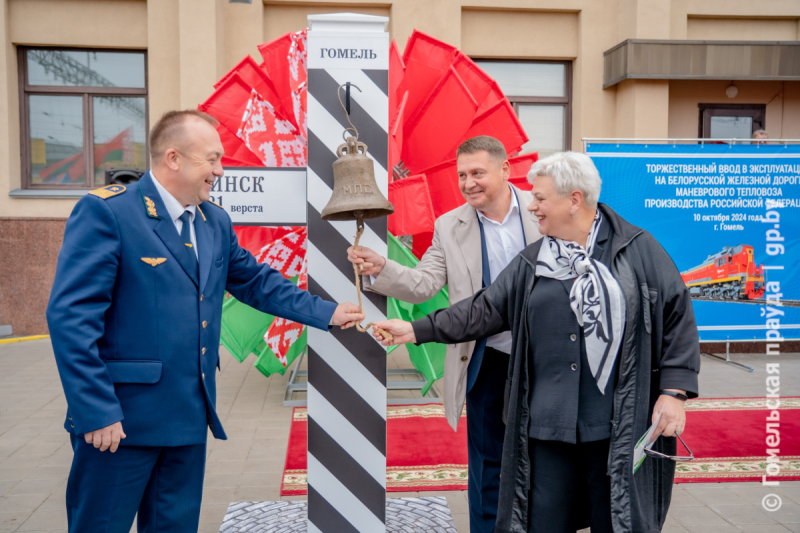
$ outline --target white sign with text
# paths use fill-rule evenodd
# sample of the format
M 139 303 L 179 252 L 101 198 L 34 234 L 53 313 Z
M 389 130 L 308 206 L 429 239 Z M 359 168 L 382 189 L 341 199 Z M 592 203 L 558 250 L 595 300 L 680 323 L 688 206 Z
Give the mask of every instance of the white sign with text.
M 212 189 L 210 199 L 228 212 L 234 224 L 263 225 L 305 225 L 307 221 L 306 178 L 306 168 L 277 168 L 225 167 L 223 176 L 217 179 Z

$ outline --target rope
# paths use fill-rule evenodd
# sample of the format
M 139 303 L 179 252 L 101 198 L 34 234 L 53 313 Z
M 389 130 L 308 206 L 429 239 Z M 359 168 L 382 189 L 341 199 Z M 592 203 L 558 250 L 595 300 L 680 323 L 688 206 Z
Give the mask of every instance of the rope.
M 356 329 L 361 332 L 367 332 L 371 326 L 374 330 L 390 342 L 393 340 L 393 336 L 388 332 L 380 328 L 374 326 L 374 322 L 370 322 L 366 326 L 362 326 L 356 322 Z M 359 313 L 363 314 L 361 286 L 361 278 L 359 270 L 359 265 L 353 264 L 354 269 L 358 299 Z M 354 249 L 359 250 L 360 252 L 359 241 L 364 230 L 363 219 L 360 215 L 357 221 L 358 228 L 356 237 L 354 243 Z

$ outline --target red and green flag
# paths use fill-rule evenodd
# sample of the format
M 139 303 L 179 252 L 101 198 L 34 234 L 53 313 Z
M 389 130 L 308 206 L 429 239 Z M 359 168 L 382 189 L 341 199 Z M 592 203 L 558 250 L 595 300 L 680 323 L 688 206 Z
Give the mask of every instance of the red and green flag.
M 255 367 L 266 376 L 276 373 L 282 374 L 307 347 L 307 332 L 305 326 L 282 318 L 277 318 L 252 308 L 228 295 L 223 304 L 221 342 L 239 362 L 243 362 L 251 353 L 256 355 Z M 242 246 L 251 251 L 259 262 L 268 264 L 307 291 L 307 274 L 305 256 L 307 237 L 307 228 L 288 228 L 244 227 L 236 226 L 235 230 Z M 441 378 L 444 371 L 445 345 L 433 343 L 417 346 L 411 344 L 407 345 L 412 366 L 425 377 L 426 383 L 422 391 L 423 396 L 437 379 Z M 412 304 L 389 298 L 388 303 L 388 317 L 413 321 L 448 305 L 447 287 L 432 298 L 422 304 Z M 419 261 L 408 249 L 389 233 L 389 257 L 407 267 L 414 268 Z
M 426 381 L 421 391 L 423 397 L 436 380 L 440 379 L 444 373 L 444 368 L 446 345 L 435 343 L 428 343 L 418 346 L 411 344 L 406 344 L 411 362 L 415 369 L 423 375 Z M 449 303 L 447 286 L 431 299 L 419 304 L 413 304 L 392 298 L 388 298 L 388 317 L 411 321 L 423 318 L 433 311 L 447 307 Z M 391 234 L 389 234 L 388 248 L 389 258 L 406 267 L 414 268 L 419 261 L 410 250 Z
M 282 318 L 277 318 L 254 309 L 228 295 L 223 305 L 221 342 L 238 361 L 242 362 L 252 353 L 257 356 L 255 366 L 267 377 L 276 372 L 283 375 L 288 367 L 306 349 L 306 335 L 305 326 Z M 259 263 L 266 263 L 303 289 L 307 289 L 306 260 L 307 227 L 261 227 L 235 226 L 234 230 L 241 245 L 252 253 Z

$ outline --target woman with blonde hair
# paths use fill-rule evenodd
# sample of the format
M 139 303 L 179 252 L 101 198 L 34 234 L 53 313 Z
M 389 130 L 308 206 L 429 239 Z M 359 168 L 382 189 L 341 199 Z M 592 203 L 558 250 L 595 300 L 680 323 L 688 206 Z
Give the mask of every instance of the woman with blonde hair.
M 660 532 L 669 508 L 675 467 L 676 439 L 685 426 L 684 400 L 698 395 L 699 341 L 690 296 L 673 261 L 650 233 L 627 222 L 606 205 L 598 203 L 602 181 L 591 159 L 583 154 L 562 151 L 536 162 L 528 173 L 534 199 L 527 209 L 537 220 L 544 238 L 523 250 L 488 288 L 465 300 L 412 323 L 390 320 L 377 325 L 394 335 L 393 343 L 458 343 L 511 330 L 513 342 L 506 386 L 505 419 L 506 423 L 496 532 L 567 533 L 590 525 L 592 533 Z M 655 420 L 659 421 L 653 455 L 634 473 L 634 446 Z M 375 334 L 385 345 L 390 342 Z

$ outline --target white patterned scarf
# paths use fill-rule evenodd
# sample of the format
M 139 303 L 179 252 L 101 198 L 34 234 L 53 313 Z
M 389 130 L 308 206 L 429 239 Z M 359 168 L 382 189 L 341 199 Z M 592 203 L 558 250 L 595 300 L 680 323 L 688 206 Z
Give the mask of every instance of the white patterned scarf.
M 570 292 L 570 305 L 580 326 L 584 328 L 586 350 L 590 369 L 602 394 L 604 394 L 622 339 L 625 315 L 625 301 L 619 285 L 605 265 L 591 258 L 602 219 L 598 210 L 588 237 L 585 249 L 575 242 L 566 241 L 553 237 L 545 237 L 537 257 L 536 275 L 561 280 L 575 279 Z

